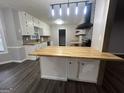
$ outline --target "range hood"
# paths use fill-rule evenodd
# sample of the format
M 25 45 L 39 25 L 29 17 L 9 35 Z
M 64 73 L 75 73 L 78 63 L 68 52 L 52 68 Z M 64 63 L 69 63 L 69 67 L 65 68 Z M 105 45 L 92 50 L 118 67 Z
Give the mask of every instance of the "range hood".
M 86 5 L 87 9 L 87 13 L 85 15 L 85 20 L 83 24 L 78 25 L 76 29 L 90 29 L 93 25 L 91 22 L 91 17 L 92 7 L 92 3 L 89 3 Z

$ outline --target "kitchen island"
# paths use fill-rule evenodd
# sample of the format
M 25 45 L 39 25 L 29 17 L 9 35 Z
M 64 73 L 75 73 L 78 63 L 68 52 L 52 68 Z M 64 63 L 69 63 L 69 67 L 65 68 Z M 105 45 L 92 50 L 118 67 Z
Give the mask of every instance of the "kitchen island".
M 64 46 L 66 47 L 56 46 L 52 47 L 54 46 L 50 47 L 49 47 L 42 49 L 37 50 L 31 53 L 30 55 L 37 56 L 42 56 L 57 57 L 64 57 L 77 58 L 90 59 L 105 60 L 110 61 L 108 60 L 112 61 L 111 60 L 117 61 L 115 60 L 120 61 L 124 61 L 124 59 L 123 59 L 112 54 L 107 52 L 100 52 L 92 48 L 88 47 L 70 47 Z
M 68 79 L 80 81 L 86 82 L 97 83 L 97 81 L 99 69 L 100 60 L 103 60 L 108 62 L 111 61 L 124 61 L 123 59 L 110 53 L 104 52 L 100 52 L 92 48 L 86 47 L 74 47 L 64 46 L 66 47 L 58 46 L 51 46 L 53 47 L 48 47 L 43 49 L 39 49 L 31 53 L 30 55 L 36 56 L 40 56 L 41 73 L 41 77 L 44 78 L 60 80 L 62 80 L 66 81 Z

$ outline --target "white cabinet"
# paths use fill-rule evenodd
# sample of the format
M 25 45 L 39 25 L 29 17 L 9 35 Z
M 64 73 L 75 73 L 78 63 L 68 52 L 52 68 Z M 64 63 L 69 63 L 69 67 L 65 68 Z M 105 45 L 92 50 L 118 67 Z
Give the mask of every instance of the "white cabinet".
M 77 59 L 73 59 L 71 58 L 69 59 L 70 58 L 67 59 L 68 63 L 68 72 L 67 70 L 68 75 L 68 79 L 74 79 L 74 80 L 78 78 L 78 64 Z
M 47 46 L 47 42 L 43 42 L 42 44 L 42 48 L 46 48 Z
M 43 29 L 43 35 L 46 36 L 50 36 L 50 29 L 48 25 L 46 24 L 44 24 Z
M 41 35 L 48 36 L 50 35 L 50 30 L 49 25 L 48 25 L 40 20 L 23 11 L 19 11 L 18 15 L 19 13 L 19 18 L 21 27 L 22 35 L 34 35 L 35 34 L 34 27 L 35 26 L 42 29 L 42 35 L 40 32 Z
M 50 79 L 61 80 L 65 80 L 63 81 L 67 80 L 67 66 L 66 68 L 67 64 L 66 59 L 65 58 L 55 57 L 41 57 L 40 59 L 41 63 L 40 61 L 41 70 L 41 74 L 42 72 L 41 77 L 44 78 Z
M 97 80 L 99 68 L 99 61 L 95 60 L 82 60 L 84 59 L 78 61 L 80 62 L 79 69 L 79 75 L 78 79 L 81 81 L 90 82 L 97 83 Z
M 43 32 L 43 34 L 41 35 L 46 36 L 50 36 L 50 29 L 49 25 L 41 21 L 40 22 L 40 28 L 42 28 Z
M 37 57 L 35 56 L 28 55 L 37 49 L 35 45 L 25 45 L 24 48 L 25 46 L 26 59 L 31 60 L 36 60 Z
M 32 16 L 25 12 L 19 12 L 18 15 L 19 13 L 19 18 L 21 27 L 22 35 L 34 35 L 34 29 Z
M 71 79 L 81 81 L 88 82 L 97 83 L 98 72 L 99 68 L 99 61 L 95 60 L 91 60 L 77 59 L 71 59 L 73 60 L 69 59 L 68 60 L 68 78 Z
M 99 61 L 95 60 L 88 60 L 73 58 L 68 58 L 52 57 L 41 57 L 41 66 L 42 76 L 43 78 L 52 79 L 62 80 L 62 79 L 66 80 L 67 79 L 75 80 L 85 82 L 97 83 L 97 80 L 99 68 Z
M 25 47 L 26 58 L 30 60 L 35 60 L 39 57 L 28 55 L 31 53 L 36 50 L 40 49 L 41 48 L 46 48 L 47 46 L 47 42 L 42 42 L 44 43 L 41 43 L 33 45 L 27 45 L 23 46 Z

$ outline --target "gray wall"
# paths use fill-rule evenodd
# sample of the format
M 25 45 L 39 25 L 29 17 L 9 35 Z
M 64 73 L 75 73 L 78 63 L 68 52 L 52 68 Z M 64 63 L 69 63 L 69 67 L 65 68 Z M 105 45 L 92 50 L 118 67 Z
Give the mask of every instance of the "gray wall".
M 117 5 L 115 12 L 115 15 L 113 24 L 110 38 L 109 45 L 109 51 L 113 53 L 122 54 L 124 54 L 124 12 L 122 12 L 124 8 L 124 4 L 123 6 L 124 2 L 123 0 L 118 0 Z
M 2 19 L 2 23 L 4 31 L 6 41 L 8 50 L 7 53 L 3 54 L 0 54 L 0 62 L 8 61 L 12 60 L 16 60 L 18 61 L 22 60 L 26 58 L 24 48 L 22 45 L 22 42 L 21 33 L 19 32 L 21 28 L 20 27 L 18 15 L 18 11 L 12 9 L 6 8 L 2 9 L 0 9 L 0 18 Z
M 124 21 L 120 22 L 122 21 L 119 22 L 119 21 L 115 23 L 114 23 L 112 32 L 111 33 L 110 42 L 109 47 L 109 51 L 115 53 L 124 53 Z

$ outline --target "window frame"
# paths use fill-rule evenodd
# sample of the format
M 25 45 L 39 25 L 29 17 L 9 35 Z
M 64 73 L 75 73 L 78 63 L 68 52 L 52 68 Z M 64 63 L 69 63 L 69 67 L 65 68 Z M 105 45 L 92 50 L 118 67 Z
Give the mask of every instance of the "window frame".
M 6 43 L 4 31 L 2 21 L 0 17 L 0 32 L 1 36 L 4 49 L 4 51 L 0 51 L 0 54 L 3 54 L 8 53 L 7 44 Z

